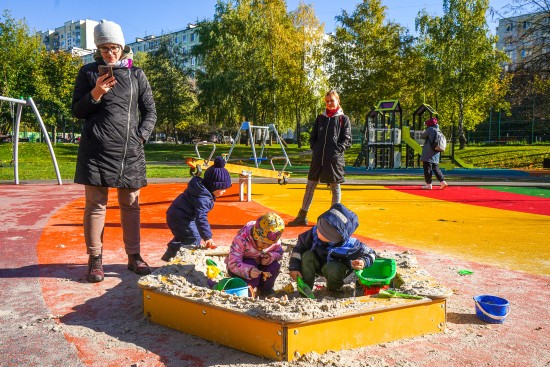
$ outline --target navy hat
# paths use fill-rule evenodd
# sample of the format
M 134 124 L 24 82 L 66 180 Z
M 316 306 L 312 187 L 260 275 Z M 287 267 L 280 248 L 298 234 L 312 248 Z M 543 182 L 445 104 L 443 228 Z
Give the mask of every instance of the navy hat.
M 225 164 L 225 160 L 220 155 L 214 159 L 214 164 L 207 169 L 204 174 L 203 183 L 206 188 L 211 192 L 218 190 L 222 190 L 227 189 L 232 185 L 231 179 L 228 170 L 224 168 Z

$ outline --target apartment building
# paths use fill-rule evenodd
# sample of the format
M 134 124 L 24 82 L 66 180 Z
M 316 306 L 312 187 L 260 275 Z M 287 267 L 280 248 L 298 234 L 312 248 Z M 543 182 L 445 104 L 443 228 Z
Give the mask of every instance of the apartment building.
M 497 45 L 498 49 L 502 50 L 507 54 L 509 61 L 503 65 L 505 70 L 512 70 L 520 64 L 526 63 L 542 56 L 550 54 L 550 15 L 546 12 L 544 13 L 535 13 L 527 14 L 501 19 L 497 28 L 498 41 Z
M 54 30 L 49 30 L 42 32 L 37 32 L 47 50 L 52 51 L 72 51 L 75 49 L 80 52 L 79 50 L 88 50 L 95 49 L 93 34 L 94 27 L 99 23 L 93 20 L 85 19 L 86 20 L 69 21 L 65 22 L 63 26 L 59 27 Z
M 158 36 L 152 35 L 146 36 L 142 38 L 136 38 L 134 42 L 128 43 L 126 44 L 131 47 L 134 53 L 141 52 L 148 52 L 156 50 L 159 46 L 161 37 L 168 37 L 176 44 L 181 44 L 185 53 L 190 52 L 193 46 L 199 44 L 199 35 L 197 31 L 198 29 L 195 24 L 188 24 L 186 28 Z M 93 51 L 95 51 L 95 46 L 92 41 L 91 52 L 82 56 L 83 63 L 88 63 L 93 62 Z M 185 67 L 194 69 L 199 66 L 195 58 L 190 58 L 185 61 Z

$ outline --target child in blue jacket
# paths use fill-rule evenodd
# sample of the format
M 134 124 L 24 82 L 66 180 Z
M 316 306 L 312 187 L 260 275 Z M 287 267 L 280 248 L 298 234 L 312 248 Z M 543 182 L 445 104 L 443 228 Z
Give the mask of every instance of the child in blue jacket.
M 317 275 L 324 276 L 327 282 L 327 289 L 329 293 L 335 292 L 343 286 L 345 278 L 354 270 L 360 270 L 372 265 L 376 257 L 376 252 L 357 239 L 351 236 L 358 226 L 358 218 L 356 214 L 348 209 L 343 204 L 339 203 L 334 205 L 327 211 L 319 216 L 316 226 L 299 235 L 297 244 L 292 251 L 289 266 L 289 274 L 295 281 L 297 276 L 301 276 L 306 284 L 313 289 L 314 282 Z
M 208 221 L 208 213 L 213 209 L 214 203 L 216 198 L 223 195 L 228 188 L 231 187 L 231 179 L 229 173 L 225 167 L 225 160 L 220 155 L 214 159 L 214 164 L 207 169 L 204 174 L 204 178 L 195 176 L 190 180 L 186 189 L 175 199 L 166 212 L 166 217 L 167 223 L 174 237 L 169 243 L 166 251 L 161 259 L 164 261 L 168 261 L 177 254 L 182 245 L 194 245 L 199 246 L 202 238 L 205 248 L 216 248 L 213 238 L 210 225 Z

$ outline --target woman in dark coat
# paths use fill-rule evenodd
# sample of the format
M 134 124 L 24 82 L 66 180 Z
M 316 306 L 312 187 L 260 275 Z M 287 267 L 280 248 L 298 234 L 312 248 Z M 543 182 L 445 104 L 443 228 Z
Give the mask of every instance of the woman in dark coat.
M 109 186 L 117 189 L 125 250 L 128 256 L 128 269 L 142 275 L 150 273 L 149 267 L 140 256 L 140 215 L 139 198 L 140 188 L 147 185 L 144 149 L 143 145 L 150 135 L 156 122 L 156 110 L 150 86 L 142 70 L 132 66 L 131 49 L 125 45 L 123 34 L 119 25 L 110 21 L 102 20 L 94 29 L 94 41 L 98 49 L 94 57 L 96 61 L 82 67 L 78 74 L 73 92 L 72 109 L 74 116 L 85 120 L 80 142 L 74 182 L 85 185 L 86 204 L 83 223 L 85 240 L 89 256 L 87 278 L 88 282 L 100 282 L 105 278 L 102 266 L 103 234 Z
M 329 184 L 332 194 L 332 205 L 340 203 L 341 197 L 341 191 L 340 184 L 344 182 L 344 168 L 345 164 L 344 153 L 352 144 L 350 119 L 344 114 L 340 104 L 339 94 L 334 90 L 330 90 L 325 96 L 326 111 L 320 114 L 317 118 L 312 129 L 310 137 L 310 147 L 312 151 L 312 158 L 305 192 L 302 205 L 298 215 L 295 219 L 287 224 L 289 226 L 308 226 L 307 213 L 312 202 L 315 189 L 319 182 Z
M 445 189 L 448 185 L 445 180 L 443 174 L 439 168 L 440 152 L 439 152 L 432 148 L 431 142 L 434 142 L 436 138 L 438 127 L 438 119 L 434 117 L 425 121 L 426 128 L 421 135 L 421 139 L 425 139 L 425 143 L 423 145 L 422 154 L 420 159 L 423 163 L 424 176 L 426 184 L 422 186 L 422 189 L 432 190 L 432 177 L 434 173 L 440 184 L 440 189 Z

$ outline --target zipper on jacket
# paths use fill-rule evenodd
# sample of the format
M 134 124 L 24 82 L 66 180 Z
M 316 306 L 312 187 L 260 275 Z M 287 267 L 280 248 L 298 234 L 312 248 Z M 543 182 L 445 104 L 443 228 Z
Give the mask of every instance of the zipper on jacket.
M 131 111 L 133 99 L 133 85 L 131 75 L 131 69 L 128 69 L 129 80 L 130 84 L 130 101 L 129 103 L 127 117 L 126 136 L 123 155 L 121 164 L 121 168 L 119 176 L 119 185 L 122 180 L 125 167 L 125 160 L 126 158 L 129 139 L 130 131 L 130 127 Z
M 324 143 L 322 151 L 322 154 L 321 165 L 324 166 L 324 159 L 326 144 L 328 132 L 328 129 L 330 125 L 331 117 L 326 116 L 328 117 L 327 127 L 326 125 L 325 132 Z

